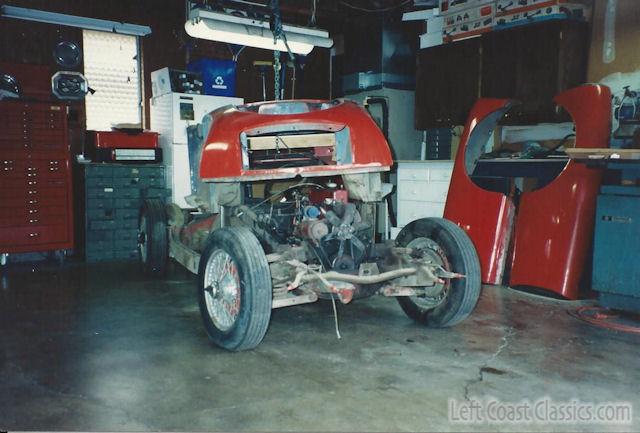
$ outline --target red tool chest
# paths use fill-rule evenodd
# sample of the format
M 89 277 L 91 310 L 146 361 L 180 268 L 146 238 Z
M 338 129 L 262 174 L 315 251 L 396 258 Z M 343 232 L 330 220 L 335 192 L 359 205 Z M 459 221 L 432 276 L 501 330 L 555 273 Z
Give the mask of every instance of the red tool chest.
M 73 231 L 72 184 L 70 154 L 68 145 L 66 107 L 60 104 L 41 102 L 0 101 L 0 253 L 18 253 L 70 249 L 74 248 Z
M 158 147 L 158 134 L 154 132 L 149 132 L 147 131 L 136 134 L 131 134 L 118 131 L 93 131 L 94 143 L 95 147 L 101 149 L 114 149 L 118 148 L 123 149 L 154 149 Z

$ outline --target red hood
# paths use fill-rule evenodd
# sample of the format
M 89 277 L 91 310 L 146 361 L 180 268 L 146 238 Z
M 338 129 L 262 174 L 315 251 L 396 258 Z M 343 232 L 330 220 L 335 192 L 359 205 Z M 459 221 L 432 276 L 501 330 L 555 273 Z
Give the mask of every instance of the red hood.
M 365 110 L 354 102 L 341 100 L 333 101 L 297 100 L 259 103 L 235 107 L 231 106 L 212 112 L 212 126 L 203 146 L 200 168 L 200 178 L 206 181 L 227 181 L 250 180 L 315 176 L 389 170 L 393 162 L 389 146 L 377 125 Z M 241 134 L 251 135 L 268 135 L 295 131 L 334 132 L 345 138 L 336 147 L 341 146 L 349 157 L 333 165 L 319 165 L 256 170 L 243 166 L 243 150 Z M 302 108 L 309 111 L 301 112 L 295 108 Z M 286 114 L 273 114 L 275 110 Z

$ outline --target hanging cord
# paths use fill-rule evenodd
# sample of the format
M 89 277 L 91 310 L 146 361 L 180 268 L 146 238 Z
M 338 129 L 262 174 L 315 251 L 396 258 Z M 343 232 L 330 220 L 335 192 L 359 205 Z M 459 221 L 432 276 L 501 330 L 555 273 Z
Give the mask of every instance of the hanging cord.
M 227 43 L 226 45 L 232 56 L 233 61 L 237 63 L 238 59 L 239 56 L 246 47 L 247 46 L 239 46 L 232 44 Z M 237 50 L 234 48 L 238 47 Z
M 319 0 L 312 0 L 312 11 L 310 19 L 309 24 L 311 27 L 315 27 L 316 25 L 317 2 Z
M 337 339 L 341 339 L 341 335 L 339 329 L 338 317 L 336 304 L 335 299 L 333 293 L 331 293 L 331 297 L 333 309 L 334 316 L 335 330 L 337 338 Z

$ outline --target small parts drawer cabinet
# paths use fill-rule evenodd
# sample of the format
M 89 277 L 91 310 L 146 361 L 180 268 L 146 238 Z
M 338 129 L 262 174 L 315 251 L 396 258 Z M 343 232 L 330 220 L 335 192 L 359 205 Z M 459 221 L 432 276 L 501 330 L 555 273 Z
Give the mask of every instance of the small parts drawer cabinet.
M 82 165 L 84 169 L 85 201 L 85 257 L 87 262 L 94 262 L 114 260 L 134 260 L 138 259 L 137 246 L 138 220 L 140 206 L 145 199 L 156 198 L 165 200 L 170 193 L 166 188 L 164 167 L 156 164 L 135 165 L 131 164 L 90 163 Z
M 67 128 L 66 109 L 64 105 L 39 102 L 0 101 L 0 253 L 19 253 L 70 249 L 74 248 L 73 229 L 72 184 Z

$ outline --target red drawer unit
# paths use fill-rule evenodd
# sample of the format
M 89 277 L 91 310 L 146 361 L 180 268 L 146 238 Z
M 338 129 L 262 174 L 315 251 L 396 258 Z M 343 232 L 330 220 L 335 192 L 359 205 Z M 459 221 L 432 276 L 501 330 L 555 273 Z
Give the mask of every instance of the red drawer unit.
M 158 147 L 158 133 L 146 131 L 136 134 L 131 134 L 119 131 L 93 131 L 93 142 L 96 148 L 101 149 L 154 149 Z
M 86 155 L 95 162 L 131 162 L 135 161 L 144 162 L 160 162 L 162 159 L 162 152 L 158 145 L 158 133 L 147 131 L 131 130 L 127 131 L 121 130 L 115 130 L 113 131 L 87 131 L 87 142 Z
M 14 101 L 0 101 L 0 253 L 16 253 L 74 249 L 71 166 L 66 115 L 66 107 L 59 103 Z

